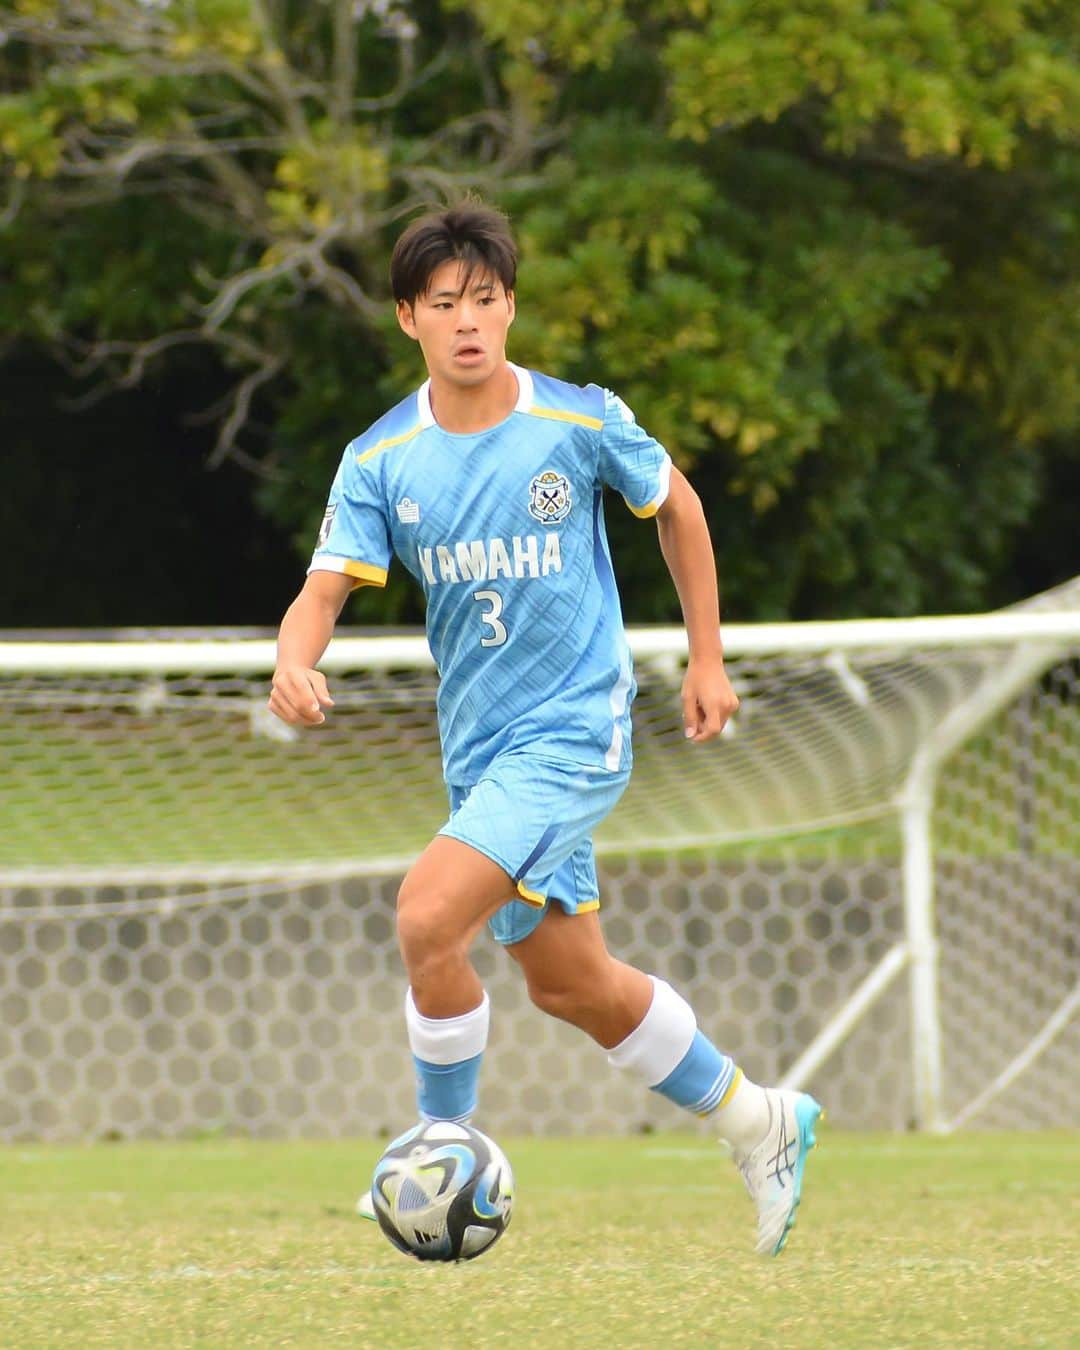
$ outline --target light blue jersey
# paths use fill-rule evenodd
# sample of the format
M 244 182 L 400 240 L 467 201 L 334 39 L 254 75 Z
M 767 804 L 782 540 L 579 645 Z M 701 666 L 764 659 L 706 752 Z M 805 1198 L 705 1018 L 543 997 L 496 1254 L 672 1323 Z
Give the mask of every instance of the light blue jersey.
M 428 384 L 405 399 L 347 447 L 331 493 L 311 569 L 346 573 L 362 584 L 384 585 L 393 553 L 424 588 L 429 644 L 440 674 L 438 713 L 446 781 L 459 788 L 475 785 L 496 756 L 521 751 L 623 775 L 630 765 L 630 706 L 635 688 L 604 524 L 602 488 L 617 489 L 636 516 L 652 517 L 666 499 L 672 463 L 663 447 L 639 427 L 623 402 L 598 386 L 579 387 L 513 366 L 519 389 L 517 405 L 504 422 L 477 434 L 454 434 L 441 429 L 432 415 Z

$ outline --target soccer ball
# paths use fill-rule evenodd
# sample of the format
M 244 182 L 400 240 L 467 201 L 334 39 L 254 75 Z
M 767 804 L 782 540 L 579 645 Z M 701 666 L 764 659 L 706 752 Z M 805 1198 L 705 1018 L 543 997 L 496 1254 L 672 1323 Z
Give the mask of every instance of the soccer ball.
M 455 1261 L 472 1259 L 491 1247 L 509 1224 L 513 1194 L 513 1178 L 508 1159 L 492 1140 L 471 1126 L 439 1121 L 421 1123 L 390 1143 L 375 1167 L 371 1191 L 375 1214 L 383 1232 L 398 1249 L 421 1260 Z

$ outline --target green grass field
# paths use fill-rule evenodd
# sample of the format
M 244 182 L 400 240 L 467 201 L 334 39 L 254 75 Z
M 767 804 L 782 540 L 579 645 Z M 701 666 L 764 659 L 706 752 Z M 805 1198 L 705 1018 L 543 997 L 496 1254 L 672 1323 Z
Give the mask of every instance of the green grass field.
M 371 1348 L 546 1347 L 1074 1347 L 1080 1344 L 1080 1133 L 965 1135 L 947 1139 L 838 1133 L 826 1129 L 811 1162 L 798 1225 L 778 1261 L 752 1255 L 752 1212 L 736 1173 L 714 1146 L 693 1135 L 653 1135 L 631 1139 L 503 1140 L 515 1168 L 518 1194 L 512 1227 L 492 1252 L 461 1266 L 425 1266 L 399 1255 L 372 1226 L 352 1216 L 352 1203 L 381 1147 L 373 1141 L 264 1142 L 230 1139 L 73 1147 L 16 1146 L 0 1151 L 0 1346 L 22 1347 L 343 1346 Z

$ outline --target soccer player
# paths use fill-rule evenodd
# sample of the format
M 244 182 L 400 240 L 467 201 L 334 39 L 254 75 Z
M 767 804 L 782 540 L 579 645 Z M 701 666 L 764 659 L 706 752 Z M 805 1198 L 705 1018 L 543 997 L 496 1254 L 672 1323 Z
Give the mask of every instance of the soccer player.
M 711 1118 L 733 1155 L 758 1210 L 758 1251 L 778 1254 L 792 1225 L 820 1106 L 808 1095 L 756 1086 L 698 1027 L 691 1007 L 668 983 L 618 961 L 606 948 L 598 919 L 599 895 L 591 835 L 622 795 L 631 767 L 630 709 L 635 687 L 605 530 L 602 489 L 612 487 L 636 516 L 654 519 L 688 632 L 689 660 L 681 692 L 686 737 L 698 745 L 715 738 L 738 705 L 723 662 L 715 564 L 703 507 L 689 482 L 619 398 L 598 386 L 578 387 L 508 362 L 505 345 L 515 314 L 516 249 L 505 216 L 475 202 L 416 219 L 396 242 L 390 269 L 398 323 L 423 352 L 429 379 L 347 446 L 335 480 L 305 584 L 282 621 L 269 707 L 291 726 L 320 725 L 334 702 L 318 666 L 348 595 L 358 585 L 383 585 L 394 553 L 424 590 L 428 639 L 439 671 L 438 715 L 450 817 L 405 876 L 397 901 L 397 935 L 409 982 L 405 1010 L 421 1119 L 469 1120 L 475 1109 L 490 1006 L 468 952 L 484 923 L 519 964 L 534 1004 L 595 1038 L 613 1064 L 689 1111 Z

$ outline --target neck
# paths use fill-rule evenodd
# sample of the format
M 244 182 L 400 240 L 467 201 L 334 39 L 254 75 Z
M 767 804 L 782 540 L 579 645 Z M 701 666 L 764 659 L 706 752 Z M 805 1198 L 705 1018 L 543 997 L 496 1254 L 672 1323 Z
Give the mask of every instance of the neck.
M 517 380 L 508 362 L 504 361 L 487 379 L 477 385 L 461 386 L 432 375 L 429 390 L 432 412 L 439 426 L 452 433 L 465 434 L 480 432 L 500 423 L 513 411 L 519 396 Z

